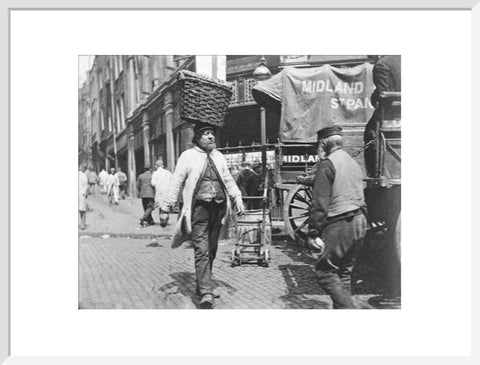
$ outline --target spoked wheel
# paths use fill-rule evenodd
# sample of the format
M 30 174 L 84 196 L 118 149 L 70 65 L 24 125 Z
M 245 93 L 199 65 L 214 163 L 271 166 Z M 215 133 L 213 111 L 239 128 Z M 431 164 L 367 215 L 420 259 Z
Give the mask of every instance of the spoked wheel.
M 312 200 L 312 187 L 301 185 L 296 185 L 289 190 L 284 203 L 283 216 L 288 234 L 294 240 L 300 240 L 305 243 L 308 232 L 308 224 L 309 212 Z

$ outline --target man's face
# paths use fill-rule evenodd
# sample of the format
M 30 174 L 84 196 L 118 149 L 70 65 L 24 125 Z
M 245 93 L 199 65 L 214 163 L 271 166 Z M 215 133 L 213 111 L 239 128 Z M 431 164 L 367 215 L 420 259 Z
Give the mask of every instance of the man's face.
M 323 145 L 322 141 L 320 141 L 317 146 L 317 153 L 319 157 L 320 160 L 322 160 L 326 158 L 326 153 L 323 147 Z
M 203 149 L 204 151 L 209 152 L 216 148 L 214 131 L 212 130 L 205 130 L 198 139 L 198 143 L 199 147 Z
M 111 174 L 115 174 L 115 169 L 112 168 L 110 171 Z

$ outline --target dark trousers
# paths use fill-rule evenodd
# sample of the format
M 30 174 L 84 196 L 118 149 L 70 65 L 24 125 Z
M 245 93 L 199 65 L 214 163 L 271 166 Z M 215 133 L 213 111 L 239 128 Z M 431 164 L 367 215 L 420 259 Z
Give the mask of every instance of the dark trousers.
M 79 211 L 81 222 L 81 227 L 84 228 L 86 227 L 86 211 Z
M 322 231 L 322 238 L 325 243 L 325 252 L 321 255 L 316 264 L 316 271 L 319 284 L 322 288 L 332 299 L 334 309 L 342 309 L 355 308 L 351 296 L 351 276 L 352 270 L 365 236 L 367 228 L 367 222 L 364 214 L 359 214 L 330 224 Z
M 119 199 L 125 199 L 126 191 L 126 183 L 120 183 L 119 186 Z
M 149 224 L 153 224 L 154 222 L 152 215 L 152 213 L 154 209 L 155 202 L 153 197 L 151 198 L 142 198 L 142 203 L 144 211 L 144 215 L 141 219 Z
M 96 183 L 89 183 L 89 193 L 93 195 L 95 195 L 96 185 Z
M 213 294 L 214 284 L 212 278 L 212 266 L 217 253 L 219 235 L 221 227 L 221 221 L 226 212 L 226 207 L 225 203 L 197 201 L 193 209 L 192 222 L 192 243 L 194 247 L 195 269 L 197 284 L 197 288 L 201 295 L 208 294 Z

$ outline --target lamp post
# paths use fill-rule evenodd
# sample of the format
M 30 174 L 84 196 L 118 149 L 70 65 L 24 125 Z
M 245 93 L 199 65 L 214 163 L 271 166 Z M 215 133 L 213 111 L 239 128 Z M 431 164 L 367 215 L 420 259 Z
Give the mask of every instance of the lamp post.
M 266 171 L 267 167 L 266 164 L 267 160 L 266 147 L 266 111 L 264 107 L 260 107 L 260 117 L 261 137 L 262 151 L 261 149 L 262 157 L 262 176 L 266 177 Z M 254 70 L 253 75 L 255 79 L 257 84 L 261 82 L 269 79 L 272 75 L 270 71 L 266 65 L 266 61 L 264 56 L 261 57 L 260 63 L 256 69 Z

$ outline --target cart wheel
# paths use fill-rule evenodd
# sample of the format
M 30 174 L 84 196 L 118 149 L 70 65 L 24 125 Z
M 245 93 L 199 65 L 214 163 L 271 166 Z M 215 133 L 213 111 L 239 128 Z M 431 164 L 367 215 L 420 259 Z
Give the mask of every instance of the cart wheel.
M 283 211 L 283 216 L 287 232 L 292 239 L 295 240 L 299 239 L 305 242 L 308 231 L 307 223 L 308 225 L 309 211 L 312 200 L 312 187 L 298 184 L 290 189 L 285 199 Z

